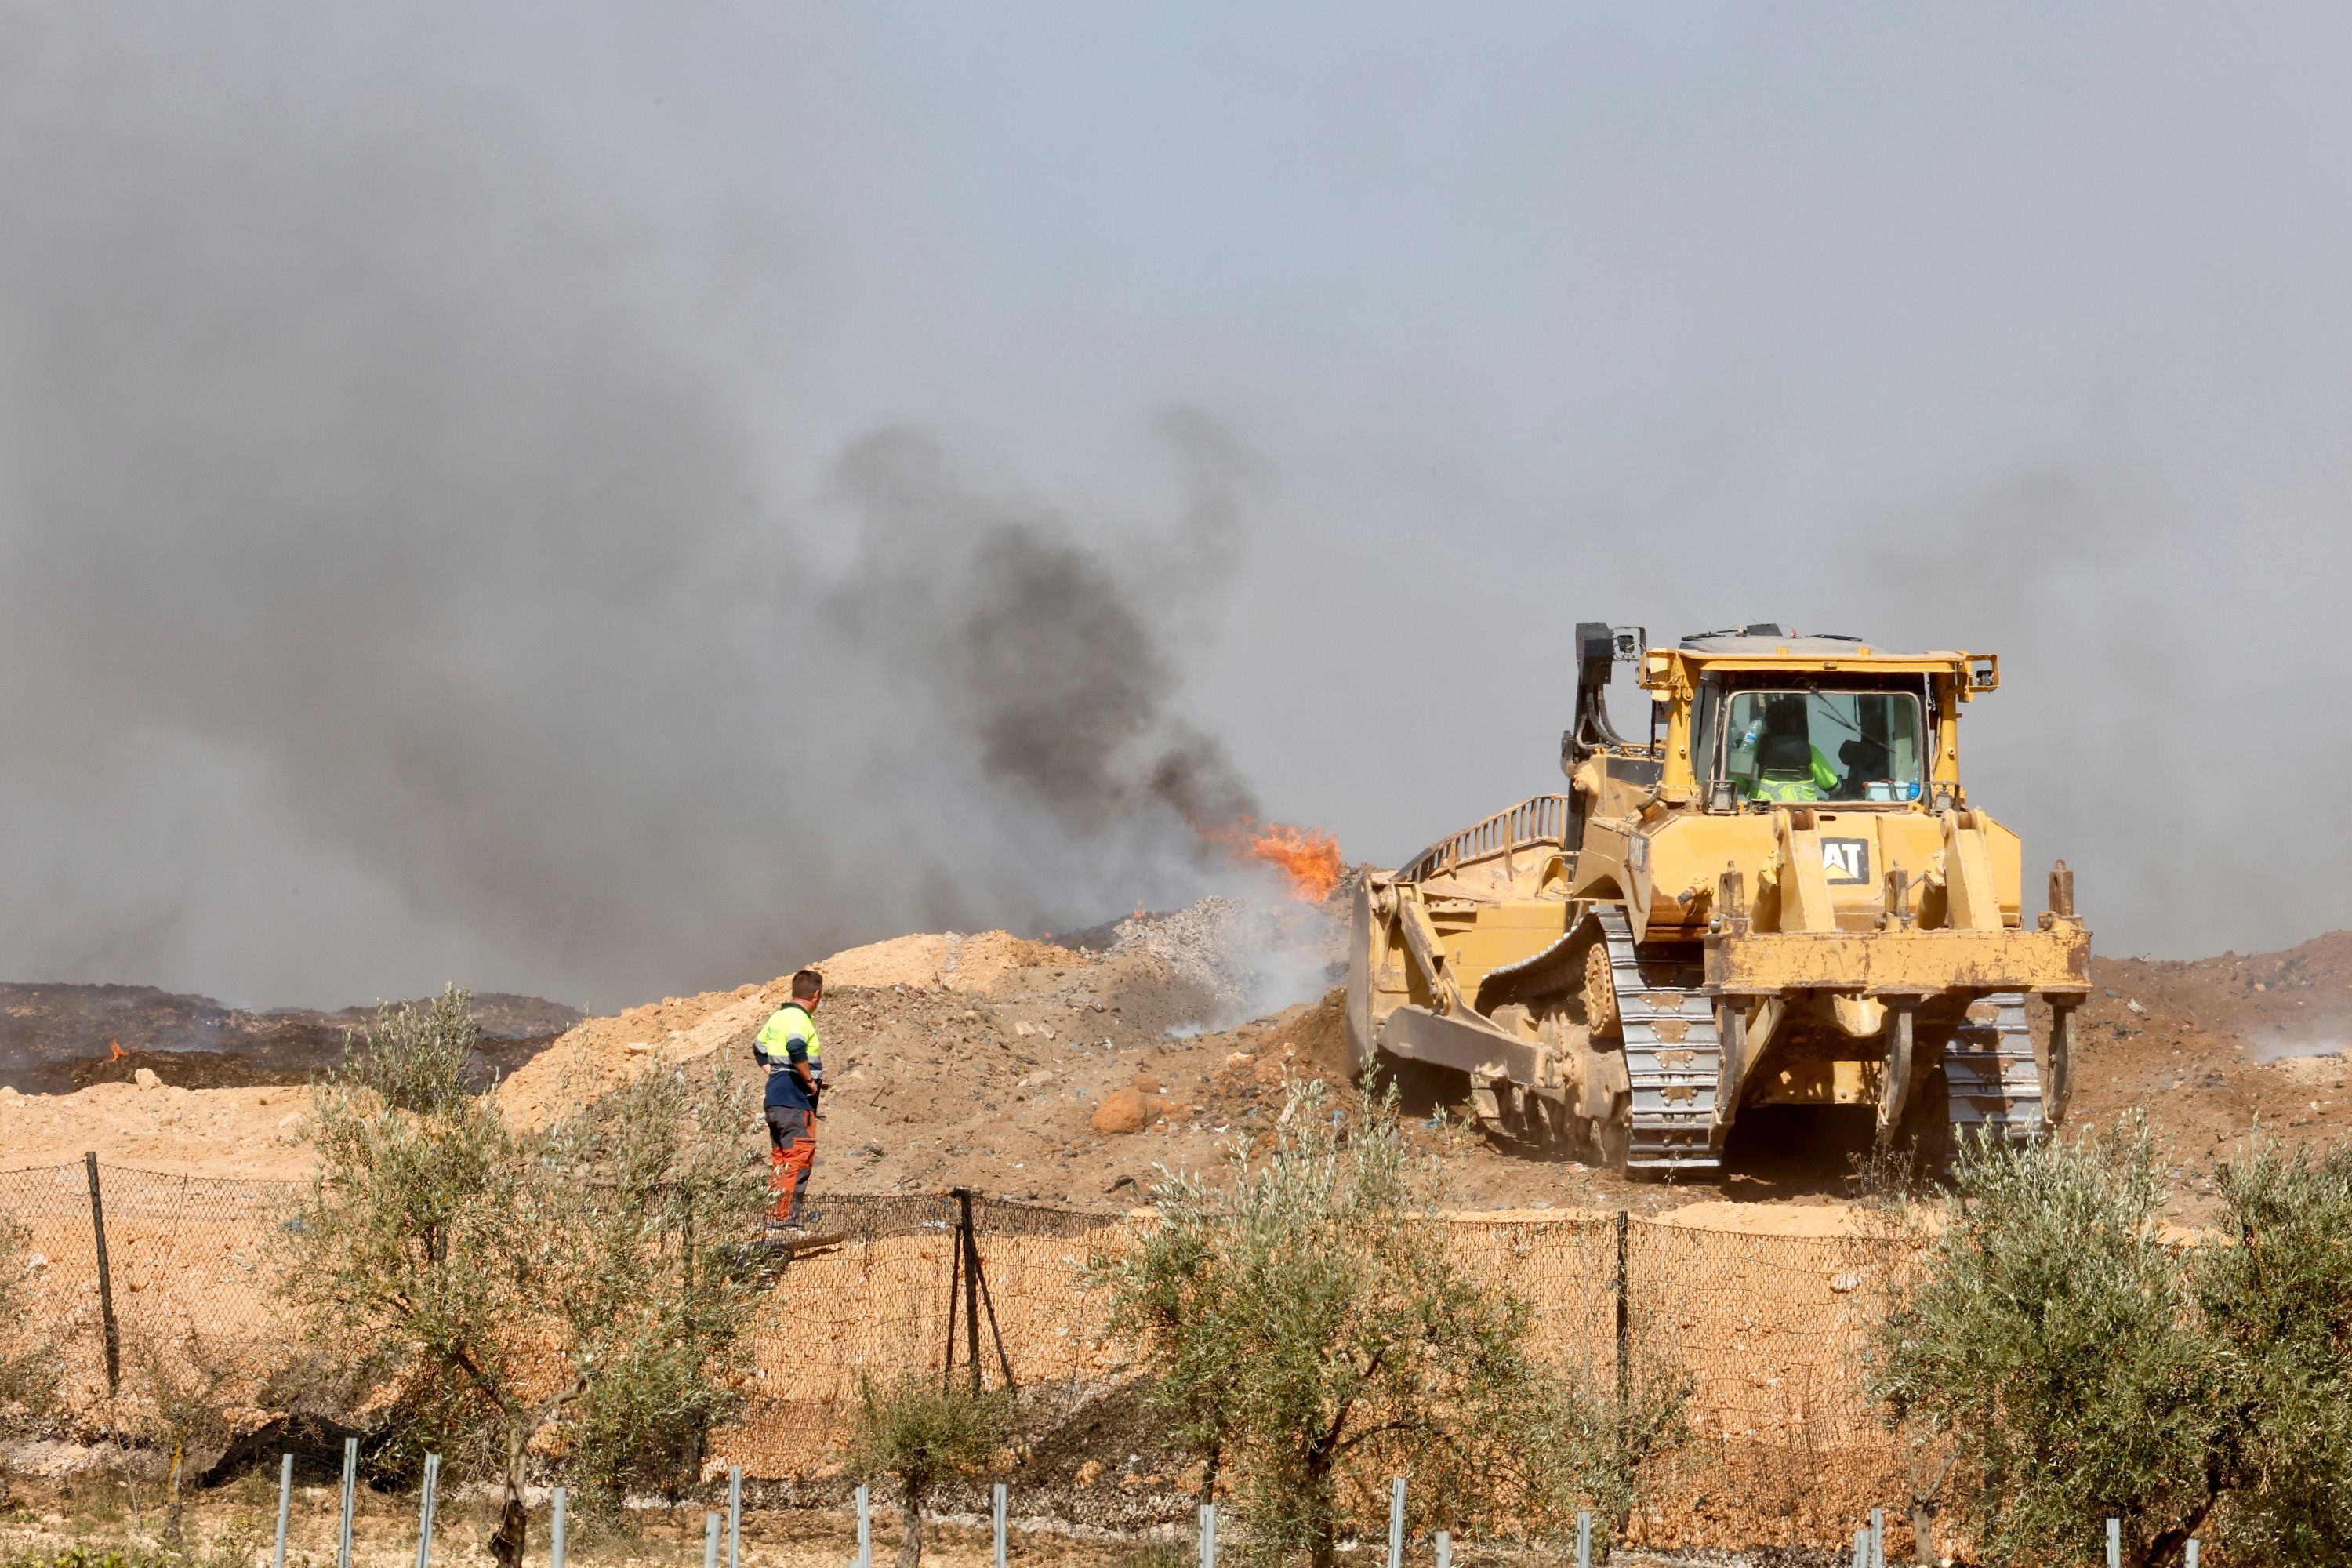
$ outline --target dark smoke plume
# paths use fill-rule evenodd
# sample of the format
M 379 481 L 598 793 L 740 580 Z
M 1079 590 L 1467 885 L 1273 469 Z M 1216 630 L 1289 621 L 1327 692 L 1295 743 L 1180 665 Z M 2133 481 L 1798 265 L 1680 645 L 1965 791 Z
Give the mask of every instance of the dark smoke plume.
M 859 569 L 834 593 L 830 610 L 847 644 L 887 665 L 908 682 L 898 701 L 933 701 L 933 720 L 974 753 L 985 778 L 1043 807 L 1075 834 L 1096 836 L 1160 807 L 1189 821 L 1221 824 L 1256 813 L 1256 803 L 1221 744 L 1172 713 L 1181 673 L 1170 647 L 1187 622 L 1199 627 L 1197 583 L 1219 574 L 1234 543 L 1229 526 L 1239 488 L 1255 480 L 1255 466 L 1225 433 L 1192 414 L 1170 420 L 1191 499 L 1150 583 L 1077 540 L 1054 517 L 987 500 L 966 489 L 933 440 L 908 429 L 878 433 L 861 441 L 841 464 L 840 484 L 866 521 Z M 1155 598 L 1173 625 L 1146 616 Z
M 744 416 L 783 331 L 740 276 L 788 268 L 738 232 L 702 273 L 649 247 L 635 214 L 503 112 L 464 100 L 418 107 L 199 71 L 66 10 L 16 26 L 0 82 L 0 945 L 12 978 L 146 980 L 276 1003 L 418 994 L 449 979 L 598 1005 L 773 973 L 841 943 L 919 928 L 1064 924 L 1195 890 L 1203 872 L 1184 816 L 1232 815 L 1251 803 L 1228 758 L 1178 715 L 1186 643 L 1207 634 L 1255 469 L 1234 438 L 1198 415 L 1172 416 L 1163 435 L 1185 497 L 1166 529 L 1086 530 L 1000 485 L 984 493 L 921 431 L 878 432 L 841 455 L 830 496 L 798 503 L 771 493 L 767 433 Z M 860 530 L 846 569 L 822 566 L 826 529 Z

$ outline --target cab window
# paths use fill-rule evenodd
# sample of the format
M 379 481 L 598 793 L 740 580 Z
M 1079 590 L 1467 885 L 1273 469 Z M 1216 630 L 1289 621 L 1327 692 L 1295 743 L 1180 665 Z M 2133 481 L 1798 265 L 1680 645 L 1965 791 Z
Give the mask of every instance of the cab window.
M 1741 797 L 1752 800 L 1900 802 L 1918 799 L 1922 788 L 1923 726 L 1918 699 L 1907 691 L 1740 690 L 1727 696 L 1719 775 L 1732 781 Z

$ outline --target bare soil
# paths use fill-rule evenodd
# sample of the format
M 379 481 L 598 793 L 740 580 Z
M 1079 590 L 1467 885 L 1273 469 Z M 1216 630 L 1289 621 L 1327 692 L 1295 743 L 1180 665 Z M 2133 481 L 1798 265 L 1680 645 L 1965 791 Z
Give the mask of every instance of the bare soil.
M 821 960 L 835 983 L 821 1014 L 829 1080 L 820 1135 L 818 1191 L 909 1192 L 966 1186 L 1006 1197 L 1091 1208 L 1121 1208 L 1139 1199 L 1158 1168 L 1205 1169 L 1268 1127 L 1286 1075 L 1324 1078 L 1340 1115 L 1351 1110 L 1339 993 L 1215 1028 L 1236 1005 L 1231 976 L 1191 955 L 1206 939 L 1181 911 L 1126 921 L 1055 944 L 996 933 L 911 935 Z M 2191 1223 L 2210 1211 L 2210 1165 L 2256 1128 L 2294 1142 L 2331 1140 L 2352 1131 L 2352 1064 L 2335 1052 L 2352 1036 L 2352 933 L 2333 932 L 2285 952 L 2179 962 L 2095 957 L 2093 997 L 2076 1016 L 2076 1125 L 2143 1110 L 2168 1152 L 2179 1219 Z M 113 1027 L 128 1008 L 156 1020 L 163 1048 L 68 1065 L 71 1092 L 26 1093 L 0 1086 L 0 1148 L 9 1167 L 66 1163 L 94 1148 L 105 1161 L 184 1173 L 292 1177 L 306 1168 L 298 1127 L 329 1024 L 336 1049 L 356 1013 L 299 1016 L 311 1045 L 297 1051 L 295 1015 L 236 1015 L 229 1024 L 125 987 L 14 987 L 0 995 L 10 1028 L 51 1041 Z M 1433 1073 L 1406 1076 L 1404 1100 L 1463 1209 L 1675 1211 L 1700 1201 L 1714 1226 L 1788 1234 L 1834 1234 L 1868 1127 L 1866 1112 L 1754 1117 L 1733 1143 L 1727 1175 L 1714 1184 L 1637 1184 L 1567 1161 L 1535 1160 L 1440 1122 L 1455 1086 Z M 789 990 L 782 976 L 728 992 L 672 998 L 576 1024 L 551 1045 L 527 1034 L 485 1042 L 514 1063 L 495 1092 L 520 1121 L 540 1121 L 656 1062 L 726 1061 L 751 1072 L 751 1038 Z M 1108 1135 L 1093 1124 L 1105 1099 L 1138 1089 L 1150 1110 L 1142 1131 Z M 555 1005 L 494 997 L 484 1007 L 492 1026 L 513 1032 L 544 1026 Z M 55 1077 L 54 1056 L 29 1068 L 1 1041 L 0 1068 Z M 184 1044 L 205 1030 L 237 1042 L 215 1053 Z M 149 1064 L 163 1086 L 142 1090 L 130 1080 Z M 1325 932 L 1317 956 L 1336 957 L 1336 932 Z

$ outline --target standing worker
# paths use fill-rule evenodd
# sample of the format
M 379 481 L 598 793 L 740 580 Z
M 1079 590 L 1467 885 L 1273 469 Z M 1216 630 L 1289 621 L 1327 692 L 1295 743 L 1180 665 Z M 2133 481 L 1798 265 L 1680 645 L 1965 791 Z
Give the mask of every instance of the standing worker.
M 791 1000 L 772 1015 L 759 1031 L 752 1047 L 754 1058 L 767 1071 L 763 1114 L 770 1132 L 772 1201 L 768 1222 L 772 1228 L 796 1229 L 802 1226 L 802 1201 L 811 1177 L 815 1152 L 817 1108 L 823 1087 L 821 1044 L 814 1016 L 823 998 L 823 977 L 816 970 L 803 968 L 792 977 Z

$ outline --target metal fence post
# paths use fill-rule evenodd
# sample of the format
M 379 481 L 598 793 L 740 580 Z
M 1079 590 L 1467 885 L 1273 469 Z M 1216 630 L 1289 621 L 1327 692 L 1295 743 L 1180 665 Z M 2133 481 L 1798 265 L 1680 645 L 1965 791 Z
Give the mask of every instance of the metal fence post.
M 728 1568 L 740 1568 L 740 1544 L 742 1486 L 742 1472 L 739 1465 L 730 1467 L 727 1524 L 727 1553 Z
M 551 1500 L 551 1568 L 565 1568 L 567 1553 L 567 1497 L 565 1489 L 559 1485 L 552 1489 Z
M 857 1568 L 872 1568 L 872 1542 L 870 1508 L 870 1490 L 868 1486 L 862 1484 L 856 1489 L 857 1546 Z
M 1853 1568 L 1870 1568 L 1869 1531 L 1867 1526 L 1857 1528 L 1853 1541 L 1852 1557 Z
M 1884 1517 L 1884 1509 L 1874 1508 L 1871 1510 L 1869 1529 L 1869 1568 L 1885 1568 Z
M 1576 1557 L 1577 1568 L 1591 1568 L 1591 1531 L 1592 1516 L 1590 1510 L 1580 1510 L 1577 1517 L 1577 1542 Z
M 416 1557 L 416 1568 L 429 1568 L 430 1551 L 436 1499 L 437 1479 L 441 1465 L 441 1456 L 429 1453 L 425 1458 L 424 1478 L 420 1500 L 419 1527 L 420 1536 Z
M 718 1568 L 719 1556 L 722 1518 L 719 1512 L 706 1512 L 706 1532 L 703 1559 L 703 1568 Z
M 98 1157 L 93 1150 L 84 1154 L 92 1217 L 100 1310 L 104 1362 L 110 1397 L 119 1393 L 120 1369 L 120 1335 L 111 1290 L 110 1261 L 104 1221 Z
M 998 1482 L 992 1487 L 992 1508 L 993 1540 L 993 1568 L 1006 1568 L 1007 1553 L 1006 1530 L 1007 1526 L 1007 1488 L 1005 1483 Z
M 1215 1568 L 1216 1555 L 1216 1540 L 1215 1504 L 1212 1502 L 1199 1505 L 1197 1509 L 1199 1568 Z
M 963 1308 L 968 1345 L 967 1350 L 973 1395 L 982 1393 L 977 1270 L 978 1254 L 971 1194 L 969 1189 L 957 1189 L 955 1194 L 960 1205 L 958 1227 L 959 1242 L 963 1250 Z
M 2193 1536 L 2186 1542 L 2185 1554 L 2185 1568 L 2200 1568 L 2200 1551 L 2199 1539 Z
M 358 1438 L 349 1437 L 345 1440 L 338 1543 L 337 1568 L 350 1568 L 352 1557 Z
M 1621 1209 L 1615 1215 L 1615 1276 L 1613 1283 L 1615 1316 L 1616 1380 L 1621 1415 L 1630 1400 L 1629 1212 Z
M 1400 1477 L 1392 1479 L 1389 1528 L 1388 1568 L 1402 1568 L 1402 1552 L 1404 1528 L 1405 1479 Z
M 1452 1568 L 1452 1558 L 1450 1532 L 1441 1530 L 1434 1532 L 1434 1568 Z
M 2120 1521 L 2118 1517 L 2110 1517 L 2106 1521 L 2106 1548 L 2105 1556 L 2108 1568 L 2120 1568 L 2121 1555 Z
M 294 1461 L 292 1454 L 289 1452 L 283 1455 L 281 1466 L 280 1494 L 277 1515 L 273 1568 L 284 1568 L 290 1500 L 290 1488 Z

